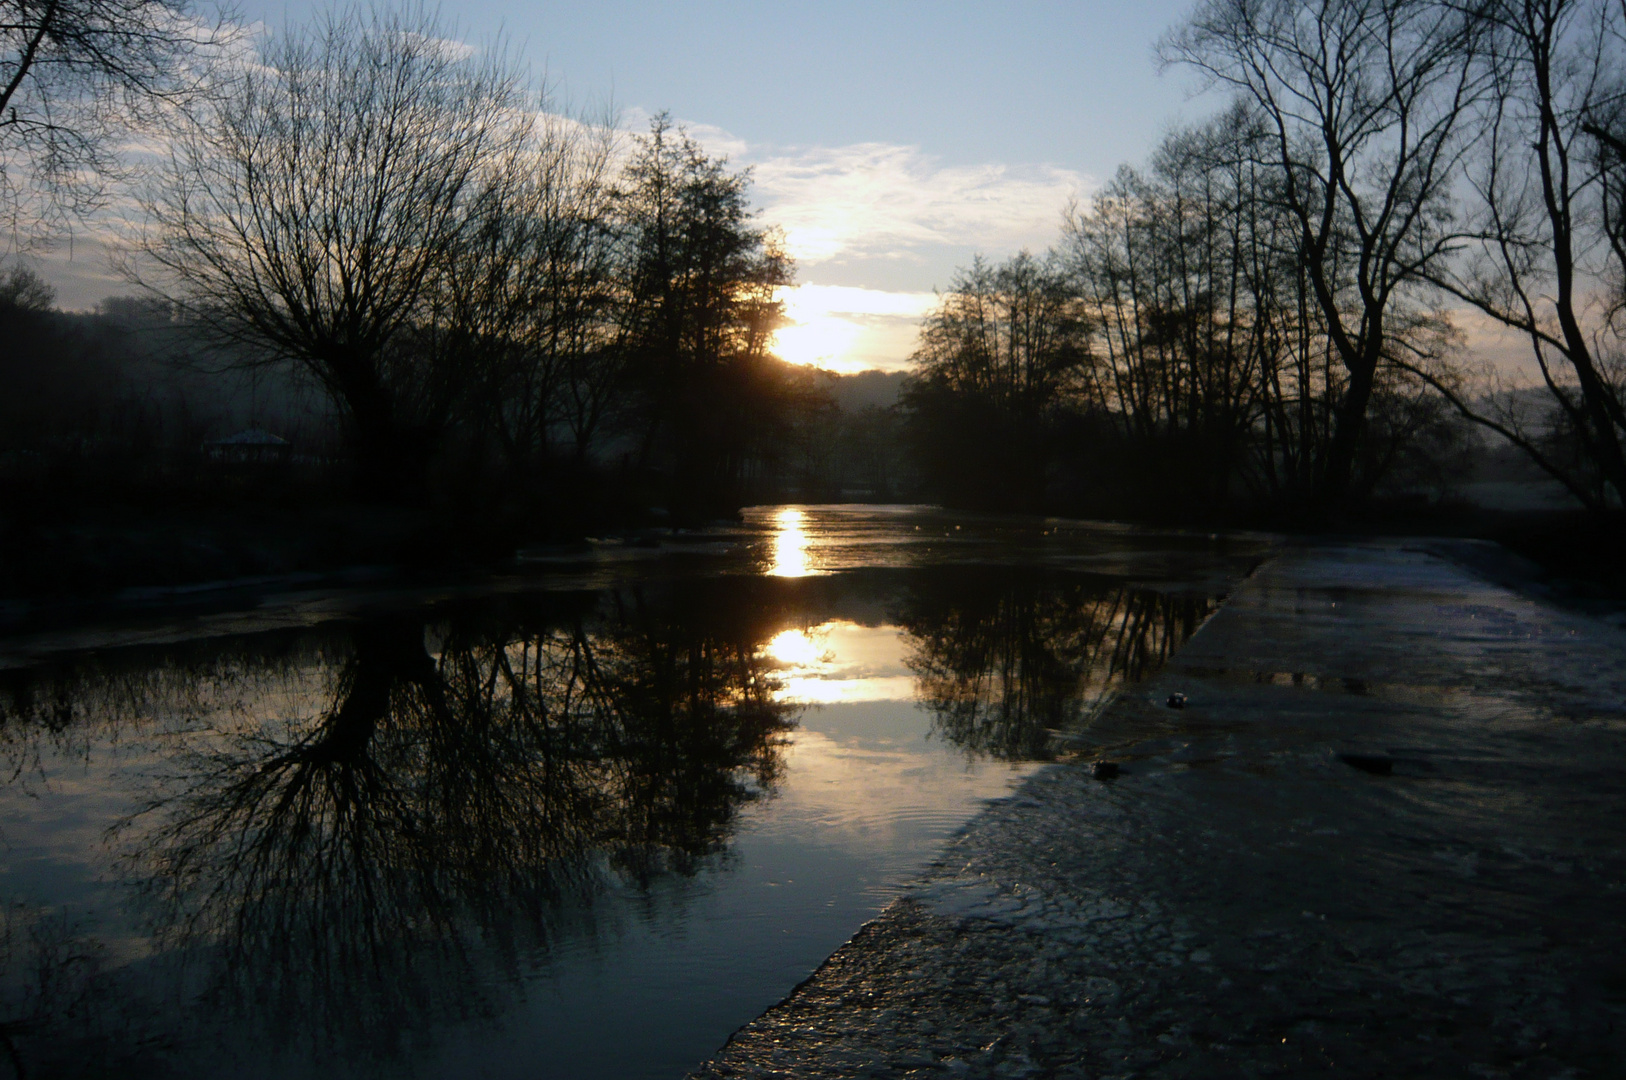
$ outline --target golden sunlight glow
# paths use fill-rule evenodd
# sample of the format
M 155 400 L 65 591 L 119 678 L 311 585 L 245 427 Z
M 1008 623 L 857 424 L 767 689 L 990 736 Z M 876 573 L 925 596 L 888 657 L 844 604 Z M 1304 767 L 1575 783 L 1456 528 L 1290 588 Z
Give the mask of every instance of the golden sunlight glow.
M 802 225 L 785 228 L 785 246 L 790 255 L 799 263 L 811 263 L 831 258 L 840 253 L 845 244 L 842 229 L 828 226 Z
M 834 316 L 825 315 L 811 318 L 807 321 L 783 326 L 775 332 L 772 350 L 779 358 L 790 363 L 846 373 L 847 369 L 857 370 L 856 362 L 843 362 L 857 341 L 861 328 L 856 324 Z
M 894 626 L 866 627 L 839 619 L 806 629 L 786 629 L 762 646 L 762 655 L 774 661 L 780 682 L 775 699 L 810 704 L 828 704 L 911 700 L 916 682 L 908 670 L 903 634 Z
M 783 631 L 770 640 L 764 648 L 765 655 L 779 664 L 790 666 L 803 666 L 815 664 L 825 655 L 820 649 L 818 643 L 806 631 L 792 629 Z
M 935 294 L 895 292 L 849 286 L 803 284 L 776 289 L 775 298 L 783 307 L 786 324 L 775 332 L 771 350 L 784 361 L 846 374 L 870 368 L 901 366 L 911 349 L 920 318 L 935 307 Z
M 810 537 L 803 527 L 805 516 L 803 511 L 791 507 L 777 511 L 774 522 L 772 561 L 768 571 L 771 576 L 788 577 L 798 577 L 807 576 L 814 573 L 809 555 Z
M 775 695 L 776 699 L 821 705 L 884 701 L 909 701 L 915 691 L 915 680 L 908 676 L 880 677 L 840 679 L 816 677 L 794 677 L 784 680 L 782 687 Z

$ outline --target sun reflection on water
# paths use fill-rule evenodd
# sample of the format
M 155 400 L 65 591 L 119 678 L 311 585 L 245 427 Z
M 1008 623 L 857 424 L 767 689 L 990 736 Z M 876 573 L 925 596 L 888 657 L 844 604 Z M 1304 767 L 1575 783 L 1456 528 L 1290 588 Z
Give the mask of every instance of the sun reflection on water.
M 814 573 L 809 551 L 811 539 L 803 527 L 806 517 L 802 510 L 787 507 L 777 512 L 774 519 L 772 562 L 768 571 L 769 575 L 781 577 L 797 577 L 808 576 Z
M 819 645 L 806 630 L 789 629 L 779 633 L 767 643 L 763 650 L 770 659 L 788 667 L 805 667 L 830 658 L 831 654 L 820 649 Z
M 896 626 L 864 627 L 841 619 L 810 628 L 783 630 L 763 646 L 762 653 L 779 667 L 780 686 L 774 698 L 806 704 L 825 704 L 911 700 L 915 690 L 914 678 L 907 670 L 901 631 Z

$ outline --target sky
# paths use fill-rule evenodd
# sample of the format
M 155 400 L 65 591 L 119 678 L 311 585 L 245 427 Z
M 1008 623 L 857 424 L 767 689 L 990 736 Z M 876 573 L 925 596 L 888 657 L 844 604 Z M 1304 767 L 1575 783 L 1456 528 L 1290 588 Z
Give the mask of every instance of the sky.
M 843 370 L 904 368 L 922 315 L 975 252 L 997 259 L 1055 243 L 1067 200 L 1087 197 L 1124 162 L 1140 163 L 1171 124 L 1201 119 L 1219 102 L 1192 95 L 1196 80 L 1181 71 L 1158 72 L 1153 44 L 1190 7 L 1190 0 L 1145 0 L 1139 3 L 1050 2 L 667 2 L 472 0 L 440 9 L 467 41 L 488 46 L 501 36 L 538 77 L 545 76 L 561 109 L 614 106 L 626 127 L 637 131 L 655 111 L 667 110 L 711 151 L 753 171 L 753 199 L 765 224 L 784 228 L 800 286 L 783 295 L 791 321 L 778 340 L 784 357 Z M 106 295 L 132 291 L 109 270 L 106 253 L 91 242 L 49 253 L 40 268 L 57 283 L 62 306 L 85 309 Z M 240 0 L 238 17 L 274 27 L 306 20 L 314 7 L 304 0 Z

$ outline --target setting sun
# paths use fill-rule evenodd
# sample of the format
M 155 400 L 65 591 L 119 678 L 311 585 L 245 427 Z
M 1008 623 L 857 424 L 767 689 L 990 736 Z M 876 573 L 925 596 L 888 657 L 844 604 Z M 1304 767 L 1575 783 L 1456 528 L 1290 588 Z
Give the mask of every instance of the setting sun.
M 783 327 L 775 333 L 773 351 L 782 359 L 790 363 L 844 372 L 848 365 L 843 362 L 858 338 L 860 328 L 854 323 L 829 315 L 821 315 Z
M 775 332 L 772 351 L 786 362 L 847 374 L 871 368 L 893 369 L 902 365 L 912 348 L 919 319 L 934 305 L 936 297 L 929 293 L 901 293 L 847 286 L 804 284 L 778 289 L 776 299 L 783 304 L 786 324 Z

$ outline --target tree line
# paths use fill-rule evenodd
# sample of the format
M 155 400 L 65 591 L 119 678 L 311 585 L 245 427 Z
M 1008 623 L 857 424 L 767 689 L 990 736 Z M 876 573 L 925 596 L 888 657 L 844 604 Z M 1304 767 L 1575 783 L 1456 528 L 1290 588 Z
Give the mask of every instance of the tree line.
M 527 85 L 499 48 L 470 52 L 451 46 L 433 17 L 376 10 L 334 13 L 270 42 L 255 65 L 232 70 L 184 116 L 146 201 L 141 270 L 149 286 L 246 363 L 296 367 L 323 390 L 342 418 L 363 486 L 391 497 L 417 498 L 441 470 L 444 485 L 555 495 L 590 463 L 610 461 L 641 476 L 676 510 L 697 516 L 733 506 L 775 459 L 781 426 L 811 390 L 808 377 L 773 358 L 768 343 L 781 315 L 774 290 L 791 282 L 792 267 L 776 235 L 757 224 L 748 204 L 748 176 L 707 153 L 663 113 L 626 146 L 608 119 L 560 117 Z
M 1262 0 L 1208 0 L 1158 45 L 1164 63 L 1194 68 L 1233 99 L 1218 117 L 1164 137 L 1145 168 L 1124 167 L 1088 204 L 1069 207 L 1058 247 L 961 271 L 923 328 L 908 399 L 910 431 L 928 486 L 944 496 L 993 505 L 1106 507 L 1156 513 L 1157 502 L 1208 513 L 1281 506 L 1334 515 L 1384 490 L 1436 486 L 1467 450 L 1469 423 L 1507 439 L 1593 511 L 1617 510 L 1626 496 L 1626 374 L 1620 337 L 1626 263 L 1621 208 L 1626 185 L 1626 5 L 1598 0 Z M 1539 378 L 1543 407 L 1465 349 L 1466 331 L 1516 334 Z
M 731 511 L 782 471 L 792 424 L 828 404 L 813 373 L 777 361 L 769 346 L 782 315 L 775 291 L 792 281 L 792 265 L 776 233 L 760 225 L 749 205 L 749 174 L 710 154 L 663 113 L 641 135 L 623 136 L 610 115 L 561 115 L 500 44 L 467 48 L 431 13 L 378 6 L 336 8 L 261 41 L 249 55 L 227 35 L 201 36 L 185 4 L 123 0 L 146 20 L 117 33 L 103 25 L 119 15 L 97 0 L 20 10 L 6 68 L 26 122 L 31 104 L 105 102 L 101 111 L 82 108 L 75 174 L 100 177 L 98 187 L 79 191 L 51 171 L 67 151 L 6 131 L 8 159 L 28 166 L 33 190 L 4 174 L 12 203 L 66 216 L 104 199 L 118 165 L 105 132 L 120 122 L 160 132 L 158 161 L 143 171 L 122 269 L 183 333 L 194 364 L 300 381 L 321 393 L 348 449 L 356 491 L 404 503 L 475 501 L 497 517 L 616 497 L 692 520 Z M 56 49 L 80 66 L 67 69 L 31 46 L 30 33 L 47 43 L 82 35 Z
M 995 507 L 1093 513 L 1336 516 L 1383 492 L 1443 490 L 1474 450 L 1473 427 L 1507 441 L 1593 511 L 1618 510 L 1626 489 L 1626 369 L 1619 340 L 1626 276 L 1626 3 L 1609 0 L 1205 0 L 1158 44 L 1161 61 L 1195 71 L 1231 98 L 1220 115 L 1166 136 L 1142 168 L 1125 167 L 1089 202 L 1068 207 L 1056 248 L 961 270 L 924 326 L 901 409 L 843 418 L 815 373 L 777 361 L 770 345 L 793 268 L 777 236 L 750 212 L 748 175 L 707 152 L 663 114 L 629 139 L 605 116 L 561 116 L 498 45 L 468 49 L 431 15 L 372 7 L 336 9 L 245 50 L 178 0 L 121 0 L 134 22 L 98 0 L 17 8 L 5 29 L 4 199 L 47 223 L 104 203 L 121 167 L 109 147 L 121 124 L 161 125 L 161 159 L 147 171 L 126 269 L 197 361 L 313 388 L 344 445 L 354 491 L 400 503 L 477 507 L 482 520 L 626 519 L 656 508 L 695 521 L 792 490 L 838 497 L 847 488 Z M 1522 341 L 1535 392 L 1475 358 L 1468 345 L 1495 331 Z M 42 322 L 21 278 L 0 307 Z

